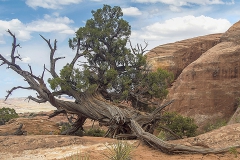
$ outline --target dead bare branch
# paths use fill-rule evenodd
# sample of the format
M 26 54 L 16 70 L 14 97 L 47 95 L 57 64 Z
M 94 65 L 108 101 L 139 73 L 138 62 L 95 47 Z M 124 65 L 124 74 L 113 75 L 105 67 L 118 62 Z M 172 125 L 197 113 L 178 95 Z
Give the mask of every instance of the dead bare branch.
M 30 68 L 30 72 L 32 75 L 32 69 L 30 65 L 28 63 L 29 70 Z
M 52 118 L 62 113 L 65 114 L 66 114 L 66 111 L 63 109 L 59 109 L 61 110 L 56 110 L 51 114 L 49 115 L 48 119 Z
M 3 60 L 2 64 L 6 64 L 14 71 L 18 74 L 22 76 L 28 83 L 30 87 L 23 87 L 21 86 L 15 87 L 7 93 L 6 100 L 12 92 L 16 89 L 22 88 L 23 89 L 30 89 L 35 90 L 38 94 L 37 99 L 29 95 L 28 99 L 39 103 L 43 103 L 48 101 L 51 105 L 57 108 L 59 110 L 54 114 L 50 116 L 53 116 L 62 113 L 68 114 L 77 115 L 77 120 L 73 123 L 72 128 L 65 134 L 70 134 L 81 128 L 87 118 L 94 120 L 99 121 L 99 123 L 110 128 L 107 133 L 113 137 L 123 134 L 132 136 L 135 135 L 141 140 L 146 142 L 152 146 L 157 148 L 166 153 L 200 153 L 204 154 L 211 153 L 218 153 L 225 152 L 229 150 L 229 148 L 218 149 L 206 148 L 202 148 L 183 145 L 172 144 L 163 141 L 158 138 L 152 134 L 152 130 L 157 121 L 161 118 L 161 114 L 157 114 L 161 111 L 168 105 L 174 101 L 171 101 L 162 106 L 160 106 L 151 113 L 143 113 L 134 109 L 129 107 L 125 108 L 121 108 L 105 100 L 99 92 L 95 91 L 94 94 L 86 92 L 80 92 L 74 89 L 75 88 L 70 88 L 66 91 L 62 91 L 52 92 L 48 89 L 43 79 L 44 74 L 45 70 L 47 70 L 45 65 L 41 78 L 33 75 L 31 67 L 29 65 L 30 72 L 23 70 L 17 65 L 15 63 L 15 59 L 14 55 L 16 47 L 16 39 L 14 35 L 9 30 L 9 34 L 13 37 L 14 40 L 12 48 L 12 56 L 13 54 L 12 62 L 10 62 L 1 55 L 0 56 L 0 60 Z M 40 35 L 47 43 L 51 51 L 50 54 L 50 65 L 51 67 L 50 72 L 54 78 L 58 76 L 55 71 L 55 67 L 56 59 L 61 59 L 60 57 L 55 59 L 53 57 L 55 52 L 57 48 L 56 46 L 57 40 L 54 41 L 54 47 L 52 47 L 50 41 Z M 55 98 L 55 96 L 60 95 L 67 92 L 67 95 L 75 97 L 75 102 L 71 101 L 66 101 L 59 99 Z M 131 47 L 135 55 L 139 54 L 143 54 L 144 47 L 137 45 L 137 49 Z M 77 52 L 74 58 L 77 59 L 82 55 Z M 73 60 L 72 62 L 73 66 L 77 60 Z M 73 119 L 68 117 L 70 122 Z M 142 97 L 136 97 L 137 99 Z M 238 145 L 233 147 L 239 147 Z
M 45 64 L 44 63 L 44 67 L 41 78 L 43 80 L 46 67 L 45 68 Z
M 19 45 L 21 44 L 16 44 L 16 38 L 14 34 L 8 29 L 7 31 L 13 38 L 12 49 L 11 54 L 11 58 L 12 62 L 11 63 L 15 64 L 16 58 L 17 58 L 21 60 L 20 55 L 18 56 L 14 56 L 16 48 L 21 46 Z
M 44 103 L 48 101 L 42 98 L 42 99 L 35 98 L 31 96 L 29 96 L 27 97 L 28 101 L 31 100 L 38 103 Z
M 159 107 L 155 109 L 152 113 L 153 117 L 154 116 L 160 112 L 162 110 L 169 105 L 175 101 L 173 100 L 170 101 Z
M 10 95 L 11 95 L 14 90 L 18 89 L 22 89 L 33 90 L 33 88 L 32 87 L 28 87 L 16 86 L 18 87 L 13 87 L 12 89 L 7 91 L 8 94 L 7 95 L 5 99 L 6 101 Z
M 57 50 L 57 41 L 55 38 L 54 43 L 54 47 L 52 47 L 50 40 L 50 39 L 48 40 L 44 37 L 41 35 L 40 35 L 48 45 L 50 49 L 50 70 L 49 70 L 51 74 L 54 78 L 58 77 L 58 75 L 55 70 L 56 61 L 60 59 L 66 58 L 64 57 L 59 57 L 54 59 L 54 55 L 56 50 Z

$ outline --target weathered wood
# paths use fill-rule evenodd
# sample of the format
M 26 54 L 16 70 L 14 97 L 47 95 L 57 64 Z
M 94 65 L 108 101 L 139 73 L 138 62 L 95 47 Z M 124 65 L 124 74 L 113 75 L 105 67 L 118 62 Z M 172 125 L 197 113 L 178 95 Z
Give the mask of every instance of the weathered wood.
M 38 103 L 42 103 L 48 101 L 52 105 L 57 108 L 57 112 L 49 116 L 52 117 L 58 115 L 56 114 L 63 113 L 74 114 L 79 118 L 74 122 L 72 128 L 65 134 L 70 134 L 81 128 L 84 122 L 87 118 L 97 121 L 102 125 L 107 126 L 109 129 L 107 135 L 115 138 L 123 136 L 124 138 L 131 137 L 135 136 L 151 145 L 152 146 L 166 153 L 200 153 L 204 154 L 211 153 L 220 153 L 225 152 L 229 150 L 229 148 L 218 149 L 206 148 L 202 148 L 183 145 L 172 144 L 163 141 L 158 138 L 149 132 L 152 132 L 155 125 L 161 117 L 158 113 L 161 111 L 168 105 L 174 101 L 171 101 L 162 106 L 160 106 L 151 113 L 146 113 L 140 112 L 132 108 L 128 107 L 119 107 L 109 102 L 105 101 L 100 94 L 101 93 L 96 92 L 95 94 L 86 93 L 77 91 L 73 89 L 70 89 L 66 91 L 61 90 L 56 92 L 51 92 L 47 87 L 45 83 L 43 78 L 45 69 L 49 71 L 53 77 L 59 77 L 55 71 L 55 64 L 57 60 L 63 57 L 53 58 L 56 48 L 56 39 L 54 42 L 54 47 L 51 46 L 50 41 L 41 36 L 47 43 L 50 49 L 50 63 L 51 69 L 46 69 L 44 65 L 44 72 L 41 77 L 33 75 L 32 71 L 30 66 L 30 72 L 21 69 L 21 67 L 17 65 L 15 59 L 20 57 L 18 56 L 14 56 L 15 52 L 15 48 L 20 45 L 16 45 L 16 37 L 8 30 L 9 34 L 13 37 L 13 41 L 11 57 L 10 61 L 5 58 L 0 53 L 0 60 L 2 61 L 2 65 L 5 64 L 11 69 L 24 78 L 28 83 L 30 87 L 16 87 L 18 88 L 35 90 L 38 94 L 37 98 L 29 97 L 29 99 L 34 101 Z M 64 101 L 60 99 L 55 98 L 56 95 L 66 94 L 75 98 L 75 102 L 69 101 Z M 80 56 L 77 50 L 76 56 L 72 62 L 74 64 Z M 16 89 L 15 87 L 7 93 L 9 94 L 5 97 L 8 98 L 12 91 Z M 21 131 L 21 125 L 18 129 Z M 233 147 L 239 147 L 238 145 Z

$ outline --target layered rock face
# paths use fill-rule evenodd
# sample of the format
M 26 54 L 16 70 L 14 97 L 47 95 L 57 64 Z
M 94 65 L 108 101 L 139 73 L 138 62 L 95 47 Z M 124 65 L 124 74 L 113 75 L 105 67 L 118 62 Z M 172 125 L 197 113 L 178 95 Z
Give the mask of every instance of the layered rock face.
M 169 90 L 169 95 L 165 101 L 175 99 L 174 103 L 166 108 L 170 111 L 175 111 L 184 115 L 192 117 L 201 129 L 205 126 L 209 124 L 214 124 L 221 120 L 229 120 L 236 110 L 237 108 L 237 100 L 240 96 L 240 20 L 230 28 L 220 39 L 220 43 L 211 48 L 204 53 L 196 60 L 184 68 L 182 72 L 173 84 L 173 85 Z
M 148 59 L 148 61 L 154 71 L 158 68 L 161 68 L 166 69 L 174 73 L 175 77 L 176 78 L 177 78 L 184 68 L 197 59 L 205 52 L 220 42 L 220 38 L 223 34 L 213 34 L 211 35 L 203 36 L 185 40 L 163 45 L 156 47 L 146 54 Z

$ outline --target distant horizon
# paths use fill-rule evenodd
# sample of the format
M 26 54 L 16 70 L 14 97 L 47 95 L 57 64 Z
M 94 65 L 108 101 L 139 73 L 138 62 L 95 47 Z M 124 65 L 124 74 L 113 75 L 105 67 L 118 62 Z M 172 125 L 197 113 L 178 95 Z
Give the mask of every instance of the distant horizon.
M 25 99 L 28 100 L 28 96 L 25 97 L 12 97 L 10 95 L 7 100 L 9 99 L 10 100 L 10 99 Z M 70 96 L 67 95 L 65 96 L 65 95 L 64 96 L 61 96 L 61 98 L 58 97 L 56 96 L 56 98 L 62 99 L 61 98 L 65 98 L 71 100 L 71 99 L 74 100 L 74 98 Z M 2 97 L 0 97 L 0 100 L 5 100 L 5 97 L 2 98 Z M 37 98 L 37 96 L 35 98 Z M 30 95 L 29 95 L 30 96 Z M 34 97 L 34 96 L 33 97 Z M 32 101 L 32 100 L 31 100 Z M 36 103 L 37 103 L 37 102 Z

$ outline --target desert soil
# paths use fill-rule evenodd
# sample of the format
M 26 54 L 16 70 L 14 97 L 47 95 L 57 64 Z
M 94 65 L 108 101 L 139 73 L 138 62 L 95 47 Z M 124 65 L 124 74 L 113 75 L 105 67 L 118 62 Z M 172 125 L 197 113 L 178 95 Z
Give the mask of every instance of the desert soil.
M 90 160 L 95 159 L 101 160 L 107 158 L 103 155 L 108 153 L 109 151 L 107 147 L 117 142 L 118 140 L 100 137 L 86 137 L 55 135 L 49 135 L 57 132 L 56 122 L 63 120 L 63 117 L 57 117 L 54 119 L 47 119 L 47 114 L 50 110 L 48 106 L 50 104 L 25 104 L 28 102 L 22 101 L 25 99 L 16 99 L 5 102 L 0 100 L 0 107 L 8 107 L 15 108 L 18 113 L 22 115 L 30 115 L 31 113 L 40 116 L 20 118 L 12 121 L 8 124 L 0 127 L 0 131 L 4 131 L 4 127 L 15 125 L 22 123 L 24 124 L 23 129 L 27 131 L 27 135 L 19 136 L 0 136 L 0 160 L 51 160 L 58 159 L 63 160 L 72 155 L 87 155 Z M 133 160 L 230 160 L 236 160 L 240 159 L 240 154 L 239 156 L 240 149 L 237 149 L 235 153 L 228 152 L 223 154 L 182 154 L 168 155 L 150 147 L 137 140 L 126 141 L 136 147 L 131 154 Z M 240 145 L 240 123 L 232 124 L 198 136 L 170 142 L 173 143 L 183 144 L 193 146 L 200 146 L 218 148 L 227 147 L 235 145 Z M 85 125 L 86 128 L 91 126 L 93 122 L 89 121 Z M 41 112 L 41 114 L 35 112 L 39 112 L 39 105 L 42 111 L 46 111 L 46 113 Z

